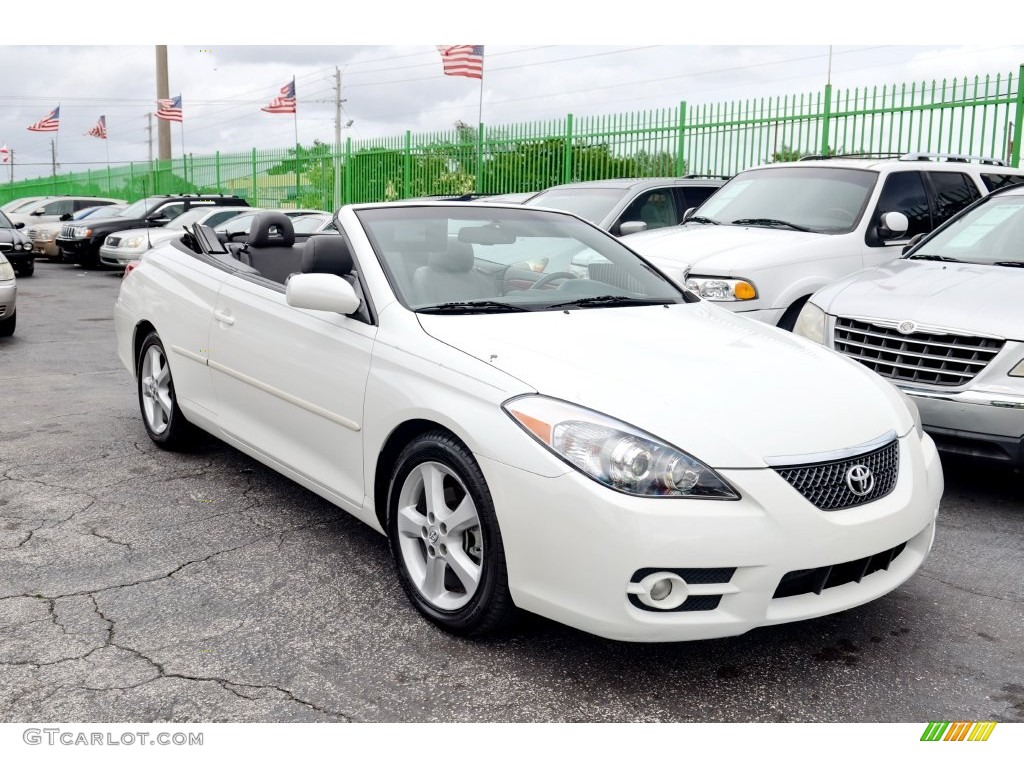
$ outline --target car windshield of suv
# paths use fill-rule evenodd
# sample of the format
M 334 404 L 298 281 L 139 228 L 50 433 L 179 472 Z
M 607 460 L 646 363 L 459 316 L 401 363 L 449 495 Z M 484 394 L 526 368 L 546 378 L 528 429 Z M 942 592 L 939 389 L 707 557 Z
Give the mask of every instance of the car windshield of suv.
M 0 212 L 0 228 L 9 229 L 15 228 L 13 224 L 1 210 Z
M 742 226 L 759 226 L 836 234 L 852 231 L 860 221 L 877 178 L 876 172 L 849 168 L 803 167 L 782 166 L 749 171 L 738 174 L 696 210 L 695 216 L 709 218 L 721 223 Z
M 625 194 L 625 190 L 618 188 L 593 188 L 552 189 L 541 192 L 526 202 L 526 206 L 551 208 L 567 211 L 598 225 L 612 210 Z
M 133 203 L 116 215 L 119 217 L 139 219 L 145 216 L 146 212 L 160 202 L 160 199 L 148 198 L 144 198 Z
M 111 205 L 107 206 L 99 206 L 90 208 L 86 208 L 74 213 L 71 220 L 81 220 L 92 216 L 111 217 L 117 216 L 126 207 L 121 205 Z
M 370 208 L 356 211 L 401 303 L 413 310 L 426 313 L 479 313 L 680 303 L 694 300 L 606 233 L 576 219 L 557 213 L 525 209 L 501 209 L 467 206 Z
M 921 260 L 950 261 L 1011 267 L 1024 267 L 1024 191 L 989 198 L 977 207 L 966 212 L 903 258 Z

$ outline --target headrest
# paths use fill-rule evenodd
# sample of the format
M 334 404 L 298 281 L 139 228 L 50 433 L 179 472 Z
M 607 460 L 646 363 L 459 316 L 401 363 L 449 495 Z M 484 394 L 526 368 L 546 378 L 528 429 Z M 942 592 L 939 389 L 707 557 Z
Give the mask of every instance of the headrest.
M 265 211 L 255 215 L 246 244 L 255 247 L 280 246 L 289 247 L 295 243 L 294 229 L 291 220 L 285 214 L 275 211 Z M 271 234 L 271 227 L 276 227 L 278 234 Z
M 474 264 L 474 255 L 472 245 L 457 241 L 450 241 L 445 252 L 429 254 L 428 265 L 433 270 L 444 272 L 460 273 L 469 272 Z
M 318 273 L 333 274 L 344 277 L 350 273 L 353 267 L 353 259 L 344 237 L 337 235 L 313 235 L 304 243 L 301 267 L 301 273 Z

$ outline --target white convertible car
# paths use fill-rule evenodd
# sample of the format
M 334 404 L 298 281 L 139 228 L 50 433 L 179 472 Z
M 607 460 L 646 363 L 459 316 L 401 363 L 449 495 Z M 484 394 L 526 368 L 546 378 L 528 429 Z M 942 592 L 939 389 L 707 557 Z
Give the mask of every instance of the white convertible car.
M 473 636 L 497 631 L 521 608 L 604 637 L 636 641 L 675 641 L 736 635 L 757 627 L 830 614 L 878 598 L 911 577 L 930 551 L 943 482 L 938 456 L 910 401 L 877 374 L 809 340 L 735 315 L 680 289 L 614 238 L 571 214 L 507 204 L 416 203 L 346 205 L 336 216 L 340 235 L 323 235 L 297 246 L 285 216 L 261 213 L 244 248 L 230 252 L 204 227 L 147 253 L 122 284 L 115 311 L 119 357 L 136 379 L 143 424 L 162 448 L 183 448 L 196 427 L 207 431 L 319 494 L 388 536 L 401 583 L 418 611 L 447 630 Z

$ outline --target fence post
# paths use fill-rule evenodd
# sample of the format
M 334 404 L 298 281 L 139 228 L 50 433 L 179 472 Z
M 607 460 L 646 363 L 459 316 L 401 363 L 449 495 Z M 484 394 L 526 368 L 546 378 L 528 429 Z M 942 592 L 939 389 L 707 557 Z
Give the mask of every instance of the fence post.
M 345 158 L 345 164 L 344 166 L 345 176 L 343 204 L 349 203 L 352 199 L 352 190 L 351 155 L 351 137 L 346 137 Z
M 221 185 L 220 153 L 218 149 L 215 154 L 215 172 L 217 192 L 222 194 L 223 192 Z
M 562 183 L 568 183 L 571 181 L 572 165 L 572 151 L 573 129 L 573 116 L 570 112 L 567 116 L 565 138 L 563 157 L 563 164 Z
M 404 142 L 403 184 L 403 189 L 402 198 L 405 199 L 411 197 L 411 133 L 408 129 L 405 133 Z
M 1022 122 L 1024 122 L 1024 87 L 1022 87 L 1022 78 L 1024 78 L 1024 64 L 1022 64 L 1019 69 L 1017 84 L 1015 119 L 1013 129 L 1012 148 L 1010 162 L 1011 166 L 1016 167 L 1020 167 L 1020 158 L 1021 154 L 1020 147 L 1022 139 Z
M 476 165 L 474 190 L 478 195 L 483 193 L 482 175 L 483 137 L 484 125 L 481 121 L 478 125 L 477 142 Z
M 828 156 L 830 152 L 829 144 L 830 136 L 831 102 L 832 88 L 831 82 L 825 85 L 824 106 L 822 117 L 822 135 L 820 153 L 824 156 Z
M 252 186 L 252 198 L 253 202 L 251 204 L 257 207 L 259 206 L 259 202 L 257 192 L 257 169 L 256 148 L 254 147 L 251 154 Z
M 684 136 L 686 125 L 686 113 L 687 105 L 685 100 L 680 102 L 679 113 L 679 129 L 676 166 L 676 176 L 684 176 L 686 172 L 686 164 L 684 160 Z

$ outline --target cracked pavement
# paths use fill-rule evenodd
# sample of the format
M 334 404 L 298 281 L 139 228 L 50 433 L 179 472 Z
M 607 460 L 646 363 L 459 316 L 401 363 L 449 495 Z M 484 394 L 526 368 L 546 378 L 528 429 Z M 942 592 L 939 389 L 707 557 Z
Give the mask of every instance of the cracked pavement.
M 19 326 L 13 339 L 0 339 L 0 719 L 7 722 L 172 722 L 855 721 L 987 720 L 1024 722 L 1024 489 L 1021 476 L 947 462 L 947 484 L 934 551 L 922 570 L 896 592 L 863 607 L 812 621 L 753 631 L 736 639 L 644 646 L 605 641 L 529 616 L 503 637 L 481 641 L 455 639 L 423 621 L 409 605 L 395 580 L 385 539 L 323 500 L 211 437 L 190 454 L 163 453 L 148 440 L 139 417 L 134 382 L 115 357 L 112 311 L 119 275 L 39 262 L 35 277 L 18 281 Z

